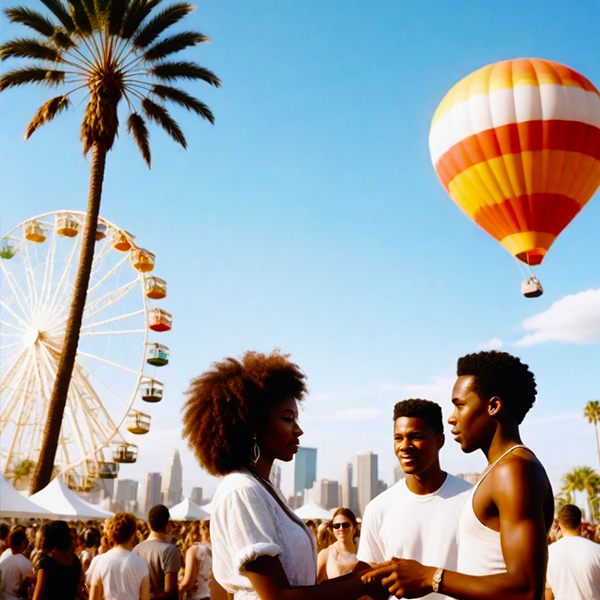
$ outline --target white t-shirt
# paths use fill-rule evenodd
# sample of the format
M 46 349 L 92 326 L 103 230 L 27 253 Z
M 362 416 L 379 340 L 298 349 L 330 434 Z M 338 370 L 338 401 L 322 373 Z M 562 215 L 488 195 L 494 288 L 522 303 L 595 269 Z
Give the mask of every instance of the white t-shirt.
M 245 565 L 261 556 L 279 557 L 289 582 L 293 586 L 314 585 L 316 581 L 316 545 L 314 536 L 304 524 L 293 521 L 267 490 L 248 471 L 240 470 L 225 476 L 216 491 L 212 503 L 213 508 L 210 525 L 211 532 L 214 578 L 230 593 L 235 594 L 235 600 L 255 600 L 259 598 L 245 574 Z M 284 503 L 283 496 L 278 494 Z
M 549 546 L 549 556 L 547 572 L 547 581 L 552 590 L 556 600 L 600 600 L 600 545 L 582 537 L 576 536 L 565 536 Z
M 141 583 L 144 577 L 149 575 L 148 565 L 144 559 L 121 547 L 116 547 L 103 554 L 97 556 L 93 559 L 86 576 L 86 582 L 91 585 L 95 580 L 100 579 L 102 583 L 105 600 L 139 600 Z
M 366 507 L 362 522 L 358 556 L 359 560 L 370 564 L 384 562 L 394 557 L 417 560 L 424 565 L 456 570 L 457 560 L 457 535 L 459 518 L 471 485 L 465 481 L 447 473 L 445 481 L 436 492 L 425 495 L 417 495 L 409 490 L 404 478 L 371 501 Z M 448 598 L 441 594 L 431 593 L 424 598 Z
M 10 548 L 4 551 L 0 557 L 1 584 L 0 585 L 0 599 L 5 600 L 18 600 L 17 593 L 26 576 L 33 575 L 33 566 L 30 560 L 21 554 L 13 554 Z

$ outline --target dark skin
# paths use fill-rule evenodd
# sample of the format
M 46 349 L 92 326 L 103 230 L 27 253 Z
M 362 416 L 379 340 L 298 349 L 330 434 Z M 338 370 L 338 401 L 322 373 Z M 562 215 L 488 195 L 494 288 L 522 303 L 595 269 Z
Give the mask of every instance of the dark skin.
M 547 533 L 552 525 L 554 506 L 552 490 L 544 468 L 530 451 L 517 449 L 504 458 L 481 483 L 473 499 L 474 514 L 486 527 L 500 533 L 501 545 L 507 573 L 485 576 L 472 576 L 444 570 L 441 593 L 460 600 L 543 600 L 547 557 Z M 454 412 L 448 421 L 453 428 L 452 432 L 464 452 L 483 451 L 490 465 L 515 444 L 521 444 L 518 423 L 503 405 L 501 397 L 483 399 L 475 392 L 473 376 L 462 376 L 457 379 L 453 389 Z M 378 580 L 398 597 L 415 598 L 431 593 L 435 566 L 425 566 L 415 561 L 394 559 L 386 563 L 379 565 L 362 578 L 369 581 Z
M 246 575 L 261 600 L 355 600 L 368 593 L 376 600 L 387 598 L 387 593 L 378 585 L 370 585 L 363 583 L 357 573 L 330 580 L 326 584 L 297 587 L 291 587 L 279 557 L 262 556 L 245 565 Z M 298 423 L 298 410 L 296 400 L 290 397 L 275 405 L 271 411 L 265 424 L 256 434 L 258 444 L 260 448 L 260 458 L 255 465 L 248 465 L 247 469 L 268 480 L 274 460 L 290 461 L 298 450 L 300 436 L 304 434 Z
M 394 427 L 394 451 L 404 472 L 407 486 L 412 493 L 419 495 L 430 494 L 438 490 L 443 484 L 447 475 L 440 467 L 439 452 L 446 441 L 443 433 L 437 434 L 429 427 L 424 419 L 417 417 L 400 417 L 395 420 Z M 360 561 L 354 569 L 360 571 L 369 568 L 368 564 Z

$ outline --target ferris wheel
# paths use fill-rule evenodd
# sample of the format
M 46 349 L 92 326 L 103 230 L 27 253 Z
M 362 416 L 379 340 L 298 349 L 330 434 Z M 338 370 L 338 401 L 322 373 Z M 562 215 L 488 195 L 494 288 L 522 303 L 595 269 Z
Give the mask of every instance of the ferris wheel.
M 157 377 L 157 369 L 168 364 L 169 347 L 149 339 L 150 334 L 171 330 L 172 315 L 152 303 L 166 297 L 166 281 L 151 275 L 155 262 L 154 254 L 135 245 L 135 236 L 99 217 L 95 252 L 75 365 L 69 389 L 55 462 L 57 472 L 64 473 L 71 488 L 89 492 L 97 478 L 116 478 L 120 463 L 134 463 L 137 458 L 137 446 L 127 439 L 129 433 L 139 435 L 149 432 L 151 416 L 138 409 L 140 401 L 157 402 L 163 398 L 163 385 Z M 85 213 L 69 211 L 47 213 L 23 222 L 3 237 L 0 252 L 0 441 L 1 470 L 9 477 L 25 465 L 32 469 L 39 457 L 49 402 L 63 345 L 73 286 L 78 263 Z

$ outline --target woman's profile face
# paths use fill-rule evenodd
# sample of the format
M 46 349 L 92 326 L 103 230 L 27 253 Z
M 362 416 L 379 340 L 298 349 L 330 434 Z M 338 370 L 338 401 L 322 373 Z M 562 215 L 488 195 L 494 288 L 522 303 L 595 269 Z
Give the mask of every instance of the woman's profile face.
M 298 423 L 298 408 L 296 400 L 290 397 L 276 404 L 270 412 L 263 430 L 257 436 L 257 441 L 262 455 L 270 459 L 278 459 L 286 462 L 291 461 L 298 451 L 300 443 L 299 439 L 304 433 Z
M 334 517 L 332 524 L 333 532 L 336 539 L 340 541 L 345 541 L 353 538 L 355 532 L 355 528 L 351 520 L 342 514 L 339 514 Z

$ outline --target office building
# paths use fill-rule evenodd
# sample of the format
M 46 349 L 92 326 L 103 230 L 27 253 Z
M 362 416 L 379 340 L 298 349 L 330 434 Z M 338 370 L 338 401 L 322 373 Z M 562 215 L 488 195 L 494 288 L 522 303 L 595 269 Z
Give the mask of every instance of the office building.
M 298 452 L 295 457 L 294 462 L 294 495 L 301 493 L 305 490 L 310 489 L 316 480 L 317 448 L 300 447 Z
M 164 503 L 161 490 L 162 484 L 162 473 L 148 473 L 147 479 L 145 511 L 146 513 L 155 505 Z
M 380 489 L 378 478 L 378 456 L 371 452 L 356 456 L 358 457 L 356 461 L 357 467 L 358 508 L 360 515 L 364 514 L 364 510 L 367 504 L 379 493 Z
M 177 504 L 182 501 L 182 467 L 179 450 L 174 449 L 168 463 L 167 468 L 163 476 L 162 487 L 163 499 L 163 503 L 169 508 Z

